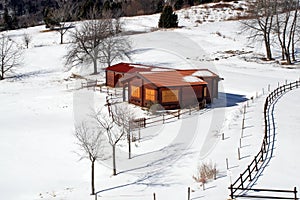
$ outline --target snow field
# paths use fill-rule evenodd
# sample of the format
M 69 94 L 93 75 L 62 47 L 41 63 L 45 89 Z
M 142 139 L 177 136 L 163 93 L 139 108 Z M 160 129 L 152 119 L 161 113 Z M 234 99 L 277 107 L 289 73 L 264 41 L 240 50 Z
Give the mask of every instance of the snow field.
M 116 199 L 120 200 L 127 199 L 133 200 L 152 199 L 154 191 L 159 199 L 187 199 L 187 187 L 192 187 L 192 199 L 227 199 L 230 181 L 234 181 L 250 162 L 258 151 L 262 142 L 263 132 L 263 107 L 265 96 L 261 95 L 263 87 L 266 93 L 269 84 L 272 90 L 284 82 L 298 80 L 300 73 L 299 68 L 287 69 L 273 63 L 252 62 L 247 59 L 257 56 L 253 53 L 239 55 L 226 53 L 227 51 L 264 52 L 260 45 L 247 43 L 245 34 L 240 34 L 239 23 L 234 21 L 224 22 L 204 23 L 195 27 L 194 18 L 189 22 L 182 21 L 183 28 L 174 30 L 164 30 L 127 36 L 133 41 L 134 50 L 130 61 L 140 63 L 172 68 L 209 68 L 224 78 L 220 87 L 220 100 L 216 101 L 215 107 L 202 114 L 196 114 L 162 125 L 142 129 L 142 141 L 133 145 L 133 160 L 126 159 L 127 145 L 124 140 L 118 150 L 117 168 L 120 173 L 116 176 L 111 176 L 110 159 L 96 164 L 96 188 L 99 197 L 104 200 Z M 59 35 L 54 32 L 40 32 L 45 28 L 43 26 L 8 32 L 14 40 L 21 43 L 23 32 L 32 35 L 33 39 L 29 49 L 23 49 L 24 55 L 23 66 L 16 71 L 22 75 L 17 79 L 8 79 L 0 82 L 0 178 L 0 191 L 2 199 L 19 200 L 45 199 L 50 200 L 60 199 L 69 200 L 95 199 L 90 195 L 90 163 L 85 160 L 79 161 L 78 150 L 74 136 L 74 122 L 81 120 L 91 107 L 100 108 L 105 104 L 105 94 L 91 91 L 67 89 L 66 85 L 81 85 L 74 80 L 64 80 L 73 72 L 85 75 L 90 73 L 82 65 L 70 72 L 65 72 L 63 57 L 66 52 L 67 45 L 59 45 Z M 278 148 L 270 165 L 275 167 L 262 176 L 261 186 L 289 188 L 295 186 L 299 177 L 295 168 L 299 161 L 290 162 L 291 158 L 280 159 L 280 152 L 297 152 L 296 145 L 287 145 L 297 141 L 294 129 L 298 131 L 298 116 L 287 110 L 296 110 L 299 91 L 295 90 L 287 94 L 287 98 L 280 99 L 276 108 L 276 117 L 278 125 Z M 219 172 L 217 180 L 208 182 L 205 190 L 192 179 L 199 164 L 208 161 L 216 162 Z M 125 18 L 125 30 L 147 32 L 156 28 L 159 15 Z M 246 104 L 245 122 L 241 150 L 241 161 L 237 157 L 237 149 L 240 145 L 243 111 Z M 274 181 L 273 176 L 281 166 L 281 162 L 286 163 L 286 173 Z M 292 139 L 282 136 L 281 132 L 292 133 Z M 226 157 L 229 162 L 229 172 L 226 168 Z M 289 107 L 289 100 L 295 107 Z M 223 132 L 226 140 L 221 140 Z M 95 78 L 103 79 L 103 75 Z M 248 99 L 254 96 L 254 101 Z M 256 99 L 256 92 L 260 97 Z

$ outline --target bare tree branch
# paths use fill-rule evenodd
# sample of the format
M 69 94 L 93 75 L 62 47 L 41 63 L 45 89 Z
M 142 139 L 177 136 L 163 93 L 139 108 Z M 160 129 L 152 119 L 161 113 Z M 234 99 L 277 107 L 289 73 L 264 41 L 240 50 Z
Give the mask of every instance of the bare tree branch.
M 14 73 L 14 69 L 18 67 L 20 64 L 22 56 L 22 50 L 19 48 L 18 47 L 16 43 L 7 36 L 5 35 L 1 35 L 0 40 L 0 80 L 3 80 L 7 74 L 8 73 Z
M 81 28 L 76 28 L 76 30 L 71 33 L 72 43 L 66 56 L 66 64 L 72 67 L 82 63 L 91 64 L 92 62 L 93 66 L 94 74 L 98 74 L 98 63 L 101 63 L 110 66 L 113 61 L 117 59 L 121 59 L 128 55 L 129 50 L 130 51 L 131 47 L 130 43 L 127 37 L 121 37 L 120 34 L 121 28 L 121 24 L 118 19 L 112 19 L 108 13 L 107 16 L 99 20 L 95 19 L 88 21 L 84 22 Z

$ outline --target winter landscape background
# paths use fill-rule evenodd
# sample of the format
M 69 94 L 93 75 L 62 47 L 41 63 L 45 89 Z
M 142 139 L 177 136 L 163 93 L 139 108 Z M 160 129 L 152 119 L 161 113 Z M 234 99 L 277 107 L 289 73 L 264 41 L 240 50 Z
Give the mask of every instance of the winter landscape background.
M 203 12 L 200 6 L 178 11 L 180 28 L 168 30 L 156 30 L 159 14 L 153 15 L 123 18 L 126 30 L 140 33 L 128 36 L 133 43 L 132 59 L 125 62 L 141 63 L 179 69 L 198 68 L 208 68 L 224 79 L 220 83 L 220 99 L 215 101 L 211 108 L 194 113 L 179 120 L 141 130 L 142 140 L 133 145 L 134 156 L 131 160 L 119 158 L 117 167 L 119 174 L 113 177 L 109 159 L 96 164 L 96 189 L 99 199 L 137 200 L 152 199 L 155 192 L 158 199 L 186 199 L 188 186 L 192 189 L 191 199 L 229 199 L 228 187 L 245 169 L 259 150 L 264 135 L 263 116 L 263 107 L 269 86 L 271 91 L 286 82 L 299 80 L 300 70 L 298 63 L 289 67 L 279 64 L 275 61 L 261 61 L 265 50 L 260 43 L 249 42 L 245 33 L 241 31 L 240 21 L 225 21 L 231 16 L 236 15 L 235 11 L 226 10 Z M 7 79 L 0 82 L 0 193 L 2 199 L 18 200 L 57 199 L 71 200 L 94 199 L 90 194 L 90 163 L 84 159 L 80 161 L 77 154 L 78 148 L 74 135 L 74 120 L 89 108 L 99 108 L 104 106 L 106 94 L 89 90 L 75 90 L 81 85 L 81 80 L 68 79 L 72 73 L 88 76 L 92 71 L 81 65 L 71 71 L 66 71 L 63 58 L 67 51 L 68 44 L 59 44 L 59 34 L 55 32 L 43 32 L 44 25 L 30 28 L 6 32 L 12 39 L 21 45 L 24 33 L 31 35 L 32 39 L 28 49 L 23 48 L 24 54 L 23 63 L 17 70 L 17 77 Z M 296 158 L 299 151 L 298 143 L 300 126 L 299 107 L 300 90 L 296 89 L 280 97 L 275 106 L 276 139 L 273 158 L 256 183 L 256 187 L 268 188 L 291 189 L 300 185 L 298 171 L 299 162 Z M 191 177 L 196 174 L 199 164 L 211 161 L 216 164 L 218 171 L 217 179 L 206 183 L 205 190 Z M 238 160 L 237 149 L 240 145 L 242 122 L 242 114 L 245 104 L 247 108 L 245 115 L 245 127 L 242 140 L 241 155 L 242 159 Z M 194 21 L 204 15 L 209 15 L 210 20 L 201 24 Z M 124 140 L 117 153 L 122 154 L 128 149 Z M 104 72 L 92 77 L 104 81 Z M 226 157 L 229 161 L 229 170 L 226 169 Z M 279 49 L 274 56 L 280 56 Z M 223 132 L 225 136 L 225 141 L 221 136 Z M 75 26 L 81 26 L 79 21 Z

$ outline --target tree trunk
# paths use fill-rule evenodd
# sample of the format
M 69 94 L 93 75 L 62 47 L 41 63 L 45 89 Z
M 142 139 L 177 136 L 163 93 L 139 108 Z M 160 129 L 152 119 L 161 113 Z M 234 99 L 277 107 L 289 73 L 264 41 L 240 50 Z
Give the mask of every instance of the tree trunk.
M 273 58 L 272 57 L 272 53 L 271 49 L 270 40 L 265 32 L 264 37 L 264 39 L 266 51 L 266 54 L 267 60 L 272 60 Z
M 267 60 L 272 60 L 272 54 L 270 44 L 268 41 L 265 41 L 265 45 L 267 57 Z
M 4 78 L 4 64 L 3 63 L 4 61 L 2 59 L 1 71 L 0 80 L 3 80 Z
M 60 33 L 60 44 L 63 44 L 63 33 Z
M 127 136 L 128 140 L 128 146 L 129 144 L 128 148 L 129 156 L 128 154 L 129 157 L 127 158 L 131 159 L 131 139 L 130 134 L 130 130 L 129 128 L 129 132 Z
M 92 191 L 91 195 L 95 195 L 95 191 L 94 176 L 94 168 L 95 160 L 92 161 L 91 170 L 91 185 Z
M 97 68 L 97 59 L 95 58 L 94 57 L 93 62 L 94 74 L 97 74 L 98 73 Z
M 115 153 L 117 152 L 115 152 L 116 148 L 115 150 L 116 145 L 114 145 L 116 144 L 112 145 L 113 151 L 113 175 L 117 175 L 116 170 L 116 157 Z
M 295 43 L 294 39 L 295 35 L 294 37 L 295 33 L 293 33 L 292 44 L 292 59 L 295 63 L 296 60 L 295 55 Z
M 286 49 L 285 53 L 287 64 L 290 65 L 292 64 L 291 59 L 291 57 L 288 49 L 287 51 Z
M 282 48 L 282 59 L 284 62 L 285 58 L 285 50 L 282 46 L 281 50 Z

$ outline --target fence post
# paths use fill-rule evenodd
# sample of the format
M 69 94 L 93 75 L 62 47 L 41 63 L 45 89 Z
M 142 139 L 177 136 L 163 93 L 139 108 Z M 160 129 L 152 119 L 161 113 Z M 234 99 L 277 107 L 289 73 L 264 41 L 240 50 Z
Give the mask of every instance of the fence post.
M 238 148 L 238 160 L 240 160 L 241 159 L 240 154 L 240 148 Z
M 242 148 L 242 138 L 240 138 L 240 148 Z
M 153 199 L 156 200 L 156 195 L 157 194 L 153 193 Z
M 251 174 L 250 165 L 248 165 L 249 178 L 249 181 L 252 181 Z
M 294 189 L 294 199 L 297 200 L 298 199 L 297 196 L 297 190 L 295 186 Z
M 242 129 L 244 129 L 245 121 L 244 117 L 242 120 Z
M 264 138 L 263 143 L 263 152 L 266 153 L 266 142 Z
M 226 157 L 226 165 L 227 171 L 229 168 L 228 157 L 227 159 Z
M 233 185 L 231 183 L 230 188 L 231 193 L 230 191 L 231 194 L 230 195 L 231 199 L 233 199 L 233 194 L 234 196 L 233 191 Z
M 188 200 L 190 200 L 190 187 L 188 187 Z
M 163 112 L 163 125 L 165 122 L 165 117 Z
M 143 118 L 144 124 L 144 128 L 146 128 L 146 118 Z
M 261 149 L 261 159 L 262 163 L 264 160 L 263 155 L 264 157 L 263 149 Z M 263 147 L 262 146 L 262 148 L 263 148 Z
M 243 178 L 241 173 L 240 175 L 241 183 L 242 189 L 244 189 Z
M 258 171 L 258 167 L 257 164 L 258 164 L 257 160 L 257 156 L 255 156 L 255 167 L 256 171 Z
M 180 110 L 178 110 L 178 119 L 180 119 Z

